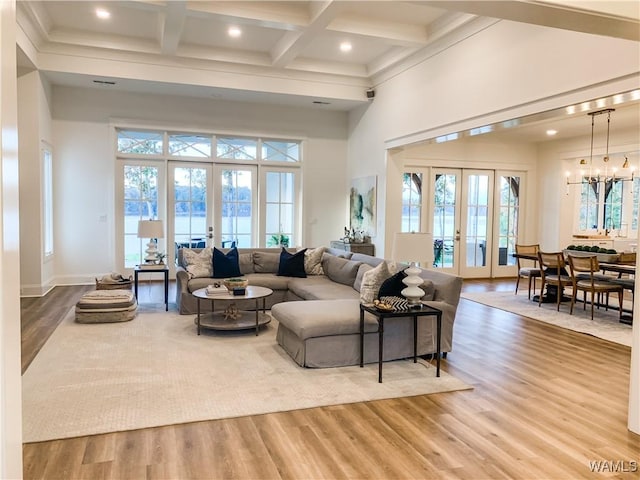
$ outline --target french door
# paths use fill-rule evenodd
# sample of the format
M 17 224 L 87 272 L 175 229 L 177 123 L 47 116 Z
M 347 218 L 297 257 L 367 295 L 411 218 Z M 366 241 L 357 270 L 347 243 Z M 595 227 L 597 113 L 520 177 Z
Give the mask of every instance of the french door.
M 169 162 L 168 195 L 168 245 L 175 246 L 169 251 L 173 257 L 169 264 L 173 266 L 178 247 L 250 247 L 255 245 L 257 175 L 255 166 L 243 166 L 179 161 L 181 162 Z
M 493 194 L 494 172 L 485 170 L 453 169 L 433 168 L 431 181 L 433 197 L 432 219 L 434 242 L 434 267 L 467 278 L 491 277 L 492 232 L 493 214 Z

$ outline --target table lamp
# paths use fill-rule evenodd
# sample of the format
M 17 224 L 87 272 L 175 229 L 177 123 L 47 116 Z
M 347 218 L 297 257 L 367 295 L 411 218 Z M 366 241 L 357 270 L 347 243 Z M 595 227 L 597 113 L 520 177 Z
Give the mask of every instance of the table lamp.
M 433 239 L 432 234 L 426 233 L 403 233 L 395 233 L 392 254 L 393 260 L 399 262 L 410 262 L 410 266 L 403 271 L 408 275 L 402 281 L 406 286 L 401 293 L 409 302 L 410 307 L 417 307 L 421 306 L 421 299 L 425 293 L 420 287 L 424 280 L 419 276 L 420 270 L 416 263 L 422 261 L 429 261 L 433 256 Z
M 144 259 L 146 263 L 154 263 L 158 260 L 157 238 L 164 238 L 163 227 L 162 221 L 158 220 L 139 220 L 138 225 L 138 232 L 137 234 L 138 238 L 150 238 L 149 242 L 145 251 L 146 255 Z

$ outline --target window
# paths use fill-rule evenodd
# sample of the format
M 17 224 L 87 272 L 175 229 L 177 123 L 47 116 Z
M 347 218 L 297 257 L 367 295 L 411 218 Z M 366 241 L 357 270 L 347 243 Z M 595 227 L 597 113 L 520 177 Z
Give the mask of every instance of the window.
M 188 134 L 171 134 L 168 138 L 168 143 L 169 155 L 181 157 L 200 158 L 211 158 L 212 142 L 211 136 Z
M 632 190 L 632 200 L 633 204 L 632 211 L 632 228 L 633 232 L 638 230 L 639 201 L 640 195 L 640 178 L 635 177 L 633 181 Z
M 137 220 L 152 218 L 164 220 L 169 238 L 159 240 L 159 249 L 167 245 L 170 266 L 179 246 L 190 245 L 195 248 L 205 246 L 228 247 L 235 243 L 239 247 L 261 247 L 285 244 L 294 245 L 300 242 L 300 177 L 302 161 L 302 144 L 300 140 L 221 135 L 210 133 L 155 131 L 142 128 L 116 128 L 116 156 L 122 179 L 116 186 L 116 197 L 122 217 L 115 226 L 121 239 L 116 248 L 119 262 L 125 268 L 132 268 L 142 260 L 148 239 L 137 239 Z
M 53 231 L 53 172 L 52 153 L 49 145 L 44 145 L 42 152 L 42 189 L 43 195 L 42 199 L 43 225 L 43 250 L 44 258 L 52 256 L 54 252 Z
M 117 152 L 124 154 L 159 155 L 163 154 L 164 137 L 161 132 L 153 132 L 126 130 L 119 130 L 117 136 Z
M 138 220 L 151 219 L 156 219 L 158 211 L 158 180 L 159 172 L 157 167 L 145 165 L 129 165 L 124 165 L 124 258 L 125 268 L 132 268 L 136 265 L 140 264 L 144 257 L 144 247 L 149 240 L 137 238 Z
M 402 204 L 402 215 L 401 232 L 421 232 L 422 198 L 423 174 L 414 172 L 404 172 L 403 177 Z
M 624 222 L 623 218 L 624 202 L 624 181 L 617 179 L 600 179 L 597 177 L 584 177 L 584 181 L 580 184 L 581 190 L 579 217 L 579 230 L 619 230 Z
M 291 246 L 295 245 L 294 227 L 295 223 L 295 176 L 293 172 L 281 171 L 267 171 L 265 176 L 266 180 L 265 185 L 265 246 Z

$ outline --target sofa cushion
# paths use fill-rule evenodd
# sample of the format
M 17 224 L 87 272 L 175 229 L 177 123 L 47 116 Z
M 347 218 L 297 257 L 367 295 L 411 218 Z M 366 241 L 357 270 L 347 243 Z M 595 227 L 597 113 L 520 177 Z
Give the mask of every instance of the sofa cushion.
M 261 286 L 264 287 L 269 288 L 275 291 L 278 290 L 288 290 L 289 287 L 290 277 L 279 276 L 274 273 L 255 273 L 244 276 L 249 281 L 249 285 Z
M 304 266 L 306 248 L 295 253 L 288 253 L 283 247 L 280 256 L 278 271 L 277 275 L 282 276 L 306 278 L 306 274 Z
M 358 261 L 369 265 L 373 267 L 377 266 L 384 261 L 382 258 L 376 257 L 361 253 L 353 253 L 349 260 Z
M 383 283 L 389 278 L 396 273 L 397 269 L 396 264 L 383 261 L 374 268 L 364 273 L 360 290 L 360 299 L 362 303 L 372 303 L 375 299 L 379 297 L 379 292 Z
M 346 285 L 353 286 L 357 275 L 358 269 L 362 262 L 355 262 L 342 258 L 327 254 L 323 254 L 322 265 L 324 272 L 332 281 Z
M 322 258 L 325 248 L 323 247 L 319 247 L 314 249 L 306 249 L 305 256 L 304 265 L 305 271 L 307 275 L 320 275 L 324 274 L 322 266 Z
M 239 266 L 241 274 L 244 275 L 251 273 L 254 273 L 253 253 L 239 253 Z
M 212 249 L 208 248 L 205 248 L 199 251 L 196 251 L 189 248 L 181 248 L 182 255 L 182 259 L 185 269 L 189 275 L 189 278 L 195 278 L 210 277 L 213 275 L 212 264 Z
M 280 259 L 280 253 L 268 252 L 261 252 L 257 251 L 253 253 L 254 269 L 255 273 L 277 273 L 278 271 Z
M 361 290 L 362 282 L 364 274 L 375 267 L 370 266 L 372 265 L 364 263 L 359 266 L 357 275 L 356 276 L 353 287 L 356 291 L 360 292 Z
M 359 299 L 342 299 L 340 300 L 317 300 L 285 302 L 273 306 L 271 312 L 273 317 L 282 325 L 289 329 L 299 338 L 303 340 L 316 337 L 353 334 L 359 334 L 360 329 L 359 320 Z M 377 332 L 377 322 L 367 315 L 365 319 L 365 332 Z
M 289 281 L 288 289 L 298 297 L 307 300 L 327 300 L 351 298 L 356 300 L 360 295 L 350 286 L 334 282 L 325 276 L 310 276 L 306 278 L 294 278 Z
M 239 254 L 237 248 L 233 248 L 226 254 L 214 247 L 213 250 L 213 278 L 226 278 L 237 277 L 242 275 L 239 264 Z

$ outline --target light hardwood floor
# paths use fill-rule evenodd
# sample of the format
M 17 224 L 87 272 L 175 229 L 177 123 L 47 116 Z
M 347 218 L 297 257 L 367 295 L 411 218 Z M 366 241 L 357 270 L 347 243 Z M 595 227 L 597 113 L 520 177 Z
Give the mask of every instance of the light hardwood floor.
M 525 479 L 640 478 L 640 470 L 631 472 L 640 461 L 640 437 L 626 430 L 630 353 L 631 349 L 461 299 L 454 331 L 454 349 L 443 362 L 443 369 L 474 386 L 474 390 L 327 407 L 247 417 L 178 425 L 23 445 L 24 479 L 203 479 L 228 478 L 245 479 L 397 479 L 401 478 L 458 479 Z M 23 299 L 23 371 L 66 312 L 89 287 L 59 287 L 42 299 Z M 513 290 L 514 280 L 503 281 L 465 281 L 465 291 Z M 162 303 L 162 284 L 141 285 L 140 300 Z M 589 461 L 610 460 L 614 473 L 591 473 Z

